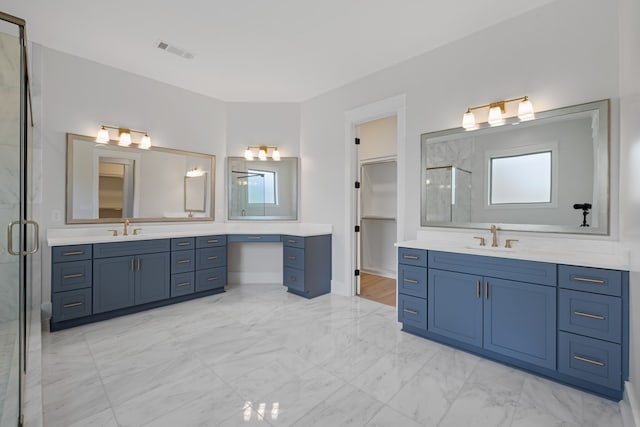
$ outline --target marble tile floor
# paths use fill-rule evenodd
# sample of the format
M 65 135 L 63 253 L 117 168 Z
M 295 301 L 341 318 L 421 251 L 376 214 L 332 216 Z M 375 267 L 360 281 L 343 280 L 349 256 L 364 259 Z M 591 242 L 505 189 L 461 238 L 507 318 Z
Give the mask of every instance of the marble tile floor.
M 281 285 L 229 285 L 226 293 L 89 325 L 43 335 L 43 389 L 44 425 L 48 427 L 121 426 L 391 426 L 395 427 L 442 426 L 622 426 L 619 404 L 400 331 L 394 308 L 360 298 L 327 295 L 308 300 L 287 293 Z

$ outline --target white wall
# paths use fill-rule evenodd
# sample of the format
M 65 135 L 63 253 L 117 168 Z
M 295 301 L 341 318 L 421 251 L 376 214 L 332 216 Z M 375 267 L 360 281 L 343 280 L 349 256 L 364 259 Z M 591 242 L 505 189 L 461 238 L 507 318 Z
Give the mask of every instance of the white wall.
M 640 421 L 640 311 L 640 224 L 639 219 L 640 205 L 640 135 L 640 57 L 640 5 L 637 0 L 621 0 L 620 17 L 620 150 L 621 154 L 620 177 L 620 209 L 621 238 L 631 247 L 630 328 L 630 384 L 627 389 L 628 395 L 636 410 L 636 422 Z
M 613 98 L 613 118 L 617 114 L 618 80 L 618 15 L 610 0 L 591 0 L 587 8 L 581 0 L 567 0 L 550 4 L 423 55 L 384 70 L 353 83 L 303 103 L 301 132 L 302 182 L 305 194 L 314 194 L 313 198 L 303 197 L 302 212 L 304 221 L 332 223 L 333 227 L 333 292 L 350 295 L 351 289 L 348 263 L 353 259 L 348 223 L 350 219 L 350 172 L 339 159 L 349 158 L 351 147 L 345 143 L 345 111 L 400 94 L 406 94 L 406 141 L 397 141 L 405 146 L 406 168 L 398 185 L 406 188 L 406 200 L 399 200 L 405 208 L 403 235 L 405 239 L 415 239 L 420 217 L 420 134 L 459 126 L 466 107 L 528 94 L 539 111 L 608 98 Z M 615 126 L 612 133 L 612 228 L 617 236 L 618 145 Z M 550 241 L 563 236 L 548 236 Z

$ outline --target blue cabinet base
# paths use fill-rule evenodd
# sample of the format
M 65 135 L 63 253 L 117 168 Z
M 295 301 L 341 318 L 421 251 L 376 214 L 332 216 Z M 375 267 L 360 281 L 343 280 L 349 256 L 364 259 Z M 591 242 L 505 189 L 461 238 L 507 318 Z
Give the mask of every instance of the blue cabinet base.
M 476 346 L 465 344 L 457 340 L 452 339 L 404 324 L 402 330 L 408 333 L 447 345 L 453 348 L 494 360 L 523 370 L 529 373 L 533 373 L 588 392 L 593 393 L 605 398 L 616 401 L 622 400 L 623 396 L 623 391 L 613 389 L 601 386 L 594 386 L 592 382 L 583 381 L 574 377 L 561 374 L 554 370 L 547 369 L 493 352 L 485 350 Z
M 56 322 L 50 321 L 50 331 L 52 332 L 82 325 L 110 319 L 121 316 L 135 313 L 151 309 L 165 306 L 190 300 L 217 294 L 225 292 L 224 287 L 215 289 L 171 298 L 140 305 L 133 306 L 111 311 L 64 321 Z

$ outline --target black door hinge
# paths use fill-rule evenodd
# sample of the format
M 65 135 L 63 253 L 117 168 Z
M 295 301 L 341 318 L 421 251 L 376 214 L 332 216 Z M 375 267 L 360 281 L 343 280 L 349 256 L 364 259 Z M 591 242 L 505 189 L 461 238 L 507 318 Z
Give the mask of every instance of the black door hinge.
M 360 145 L 360 138 L 355 138 L 355 145 Z
M 356 233 L 360 232 L 360 226 L 358 225 L 355 226 L 355 231 Z
M 358 269 L 356 269 L 354 273 L 356 277 L 357 276 L 360 276 L 360 270 Z
M 355 184 L 355 188 L 358 189 L 360 188 L 360 182 L 356 181 Z

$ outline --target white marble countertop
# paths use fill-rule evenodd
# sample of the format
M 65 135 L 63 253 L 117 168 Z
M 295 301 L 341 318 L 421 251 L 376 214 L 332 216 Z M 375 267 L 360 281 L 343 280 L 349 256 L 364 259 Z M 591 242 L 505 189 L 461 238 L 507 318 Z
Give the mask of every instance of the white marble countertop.
M 456 242 L 436 240 L 413 240 L 395 243 L 396 247 L 401 247 L 478 255 L 534 261 L 554 263 L 622 270 L 629 270 L 630 263 L 629 252 L 623 249 L 608 252 L 604 252 L 567 250 L 557 251 L 538 248 L 518 248 L 516 244 L 510 249 L 502 247 L 479 246 L 478 242 L 472 242 L 467 245 Z
M 178 224 L 154 224 L 150 225 L 133 223 L 128 227 L 131 234 L 134 228 L 141 228 L 140 235 L 122 236 L 123 224 L 102 224 L 98 226 L 84 227 L 69 226 L 62 228 L 48 228 L 46 234 L 46 241 L 49 247 L 66 245 L 131 241 L 219 234 L 286 234 L 304 237 L 318 235 L 332 234 L 332 228 L 331 224 L 290 223 L 292 222 L 257 222 L 235 223 L 205 223 L 197 224 L 191 223 L 186 225 Z M 109 230 L 118 229 L 119 236 L 113 236 Z

